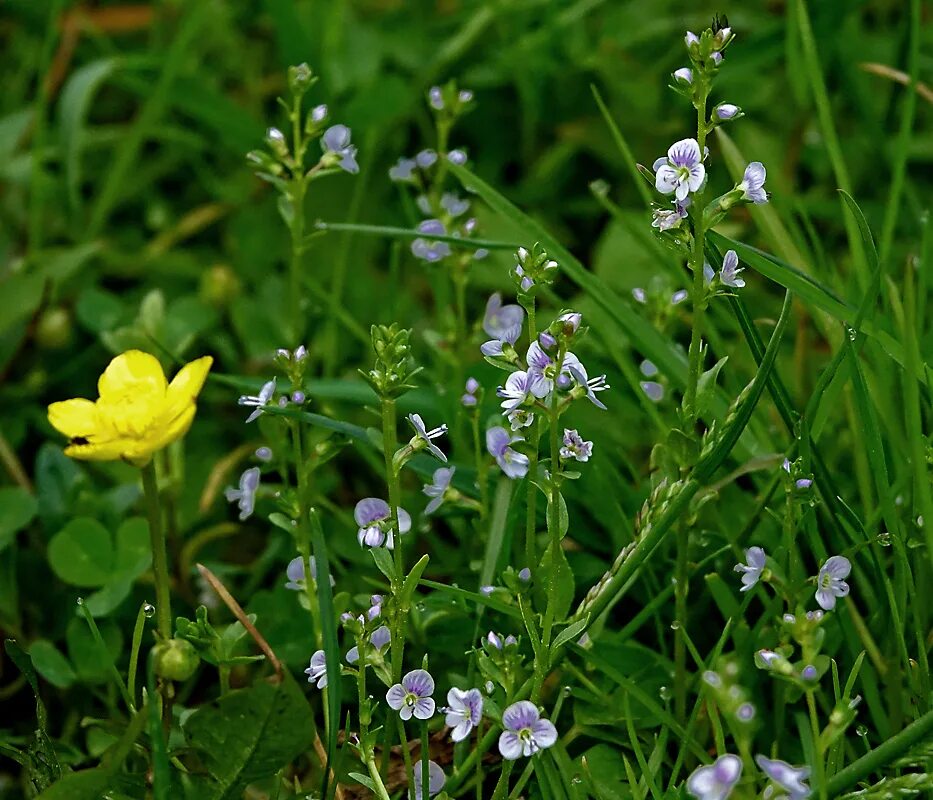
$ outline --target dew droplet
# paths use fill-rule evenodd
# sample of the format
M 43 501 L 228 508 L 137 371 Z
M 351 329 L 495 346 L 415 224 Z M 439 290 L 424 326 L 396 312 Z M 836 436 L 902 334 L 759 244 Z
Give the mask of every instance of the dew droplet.
M 671 630 L 679 630 L 681 626 L 681 623 L 677 620 L 675 620 L 671 622 L 670 627 Z
M 82 597 L 78 597 L 76 601 L 76 603 L 79 607 L 83 606 L 85 601 Z
M 572 687 L 568 685 L 569 686 L 564 686 L 562 691 L 563 691 L 564 696 L 567 697 L 571 696 L 573 692 L 573 688 Z
M 859 333 L 853 328 L 847 328 L 848 337 L 851 341 L 855 341 Z
M 886 547 L 890 546 L 892 543 L 892 535 L 888 532 L 883 532 L 877 536 L 876 542 L 880 545 Z
M 155 606 L 150 603 L 146 602 L 143 606 L 143 613 L 146 618 L 151 618 L 155 616 L 156 610 Z
M 672 691 L 669 687 L 665 686 L 661 686 L 659 690 L 659 695 L 663 701 L 669 701 L 673 695 Z
M 572 777 L 571 782 L 574 785 L 580 785 L 584 782 L 583 781 L 582 777 L 576 774 Z
M 868 735 L 868 730 L 865 725 L 859 724 L 856 728 L 855 733 L 860 737 L 864 737 Z

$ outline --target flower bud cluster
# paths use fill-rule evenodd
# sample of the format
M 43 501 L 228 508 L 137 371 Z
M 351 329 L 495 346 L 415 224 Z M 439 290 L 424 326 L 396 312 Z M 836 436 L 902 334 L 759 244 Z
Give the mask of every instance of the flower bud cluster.
M 411 354 L 410 338 L 411 330 L 398 327 L 394 322 L 391 326 L 375 325 L 371 327 L 371 340 L 375 357 L 374 367 L 368 371 L 360 370 L 361 375 L 381 398 L 396 398 L 414 387 L 412 380 L 421 368 L 417 366 Z

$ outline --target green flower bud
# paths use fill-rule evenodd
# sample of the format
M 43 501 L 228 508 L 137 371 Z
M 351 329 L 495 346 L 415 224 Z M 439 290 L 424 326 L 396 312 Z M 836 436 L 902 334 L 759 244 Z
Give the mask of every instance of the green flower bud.
M 155 648 L 155 670 L 160 677 L 174 681 L 184 681 L 192 676 L 200 663 L 200 657 L 194 646 L 188 641 L 181 639 L 172 639 L 158 643 Z
M 48 309 L 42 313 L 38 320 L 35 335 L 37 344 L 42 348 L 54 350 L 64 347 L 70 342 L 73 329 L 71 315 L 66 309 L 60 307 Z

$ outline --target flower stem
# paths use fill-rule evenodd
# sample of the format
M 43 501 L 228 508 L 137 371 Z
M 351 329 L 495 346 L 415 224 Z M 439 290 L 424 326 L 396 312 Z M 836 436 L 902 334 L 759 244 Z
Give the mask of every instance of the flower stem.
M 408 609 L 401 607 L 404 564 L 403 559 L 401 535 L 398 517 L 400 486 L 399 478 L 394 463 L 394 455 L 396 444 L 396 410 L 394 398 L 384 397 L 382 403 L 383 445 L 386 468 L 386 475 L 395 571 L 395 576 L 391 587 L 395 602 L 391 619 L 391 644 L 393 680 L 397 682 L 401 677 L 405 631 Z
M 500 800 L 507 796 L 509 779 L 514 763 L 513 761 L 508 760 L 503 762 L 501 773 L 493 794 L 491 800 Z
M 540 423 L 536 417 L 529 430 L 528 439 L 533 446 L 529 459 L 529 468 L 526 479 L 527 483 L 526 508 L 526 534 L 525 539 L 526 565 L 529 569 L 536 563 L 535 544 L 536 512 L 537 488 L 533 482 L 536 477 L 539 457 Z M 528 316 L 529 345 L 537 339 L 535 298 L 531 297 L 524 307 Z
M 815 782 L 817 786 L 821 800 L 826 800 L 827 796 L 824 768 L 824 755 L 821 743 L 820 730 L 816 707 L 814 692 L 811 690 L 806 692 L 807 700 L 812 731 L 814 759 L 813 769 Z
M 543 622 L 541 654 L 545 660 L 550 661 L 550 642 L 555 613 L 554 602 L 557 591 L 558 553 L 561 546 L 560 513 L 560 441 L 558 421 L 559 417 L 557 386 L 557 379 L 560 374 L 565 354 L 561 348 L 555 363 L 554 384 L 549 412 L 550 456 L 550 477 L 547 525 L 551 555 L 551 573 L 548 577 L 550 584 L 547 594 L 547 603 Z M 549 663 L 544 663 L 543 670 L 547 670 Z
M 157 629 L 159 637 L 164 640 L 172 639 L 172 618 L 170 592 L 170 583 L 166 551 L 166 543 L 162 523 L 160 501 L 154 462 L 150 460 L 141 470 L 146 504 L 152 554 L 152 564 L 155 584 Z

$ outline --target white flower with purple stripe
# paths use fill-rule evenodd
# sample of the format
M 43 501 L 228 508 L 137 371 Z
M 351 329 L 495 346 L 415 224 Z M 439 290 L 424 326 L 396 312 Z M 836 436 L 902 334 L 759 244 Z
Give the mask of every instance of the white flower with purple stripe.
M 541 373 L 530 369 L 529 371 L 517 371 L 510 374 L 505 384 L 497 389 L 497 395 L 504 400 L 500 404 L 504 414 L 522 406 L 535 399 L 542 398 L 547 395 L 550 389 L 549 382 Z
M 851 572 L 851 563 L 845 556 L 831 556 L 821 567 L 817 579 L 817 590 L 815 596 L 817 602 L 823 610 L 831 610 L 835 607 L 837 598 L 848 596 L 850 589 L 845 580 Z
M 354 174 L 359 172 L 359 167 L 356 160 L 357 148 L 351 144 L 351 129 L 345 125 L 337 124 L 327 129 L 324 133 L 321 140 L 322 148 L 325 153 L 332 153 L 339 156 L 339 167 L 349 173 Z
M 720 273 L 720 280 L 723 285 L 732 288 L 741 288 L 746 285 L 744 279 L 739 277 L 739 273 L 743 271 L 739 266 L 738 256 L 734 250 L 728 250 L 723 259 L 723 264 Z
M 286 571 L 287 582 L 285 588 L 296 591 L 304 591 L 306 588 L 306 573 L 304 567 L 304 559 L 299 556 L 291 560 L 287 566 Z M 314 556 L 309 556 L 308 561 L 310 574 L 313 581 L 317 581 L 317 571 L 316 562 Z M 334 584 L 334 578 L 330 575 L 330 582 L 333 587 Z
M 451 248 L 447 242 L 422 238 L 416 238 L 411 245 L 411 252 L 417 258 L 433 263 L 451 255 Z M 422 221 L 417 227 L 417 231 L 425 236 L 447 236 L 447 229 L 441 221 L 433 218 Z
M 687 197 L 682 200 L 675 201 L 673 205 L 673 209 L 659 208 L 655 209 L 653 213 L 652 227 L 656 228 L 662 231 L 670 230 L 680 225 L 681 221 L 688 216 L 688 208 L 691 202 L 691 198 Z
M 458 742 L 467 738 L 474 727 L 478 725 L 482 717 L 483 703 L 483 698 L 479 689 L 462 690 L 454 687 L 447 694 L 448 707 L 444 709 L 446 714 L 445 721 L 446 725 L 452 729 L 451 737 L 454 742 Z
M 422 418 L 419 414 L 409 414 L 407 418 L 417 434 L 412 441 L 412 445 L 417 449 L 426 449 L 433 455 L 441 461 L 446 463 L 447 459 L 446 455 L 434 444 L 432 440 L 444 435 L 448 429 L 447 425 L 443 424 L 430 430 L 427 429 Z
M 432 760 L 428 762 L 428 797 L 433 797 L 441 792 L 446 782 L 446 776 L 441 767 Z M 422 800 L 423 796 L 423 761 L 419 758 L 413 768 L 413 780 L 415 791 L 415 800 Z M 409 791 L 409 799 L 412 795 Z
M 514 345 L 520 336 L 524 319 L 524 310 L 517 304 L 503 304 L 501 294 L 493 293 L 487 302 L 482 327 L 491 340 L 484 343 L 480 348 L 483 355 L 492 356 L 502 356 L 504 344 Z
M 593 447 L 593 442 L 584 440 L 575 429 L 564 429 L 562 446 L 559 452 L 561 458 L 567 460 L 574 459 L 580 462 L 587 462 L 592 455 Z
M 224 493 L 228 502 L 237 502 L 240 513 L 239 518 L 242 522 L 252 515 L 255 503 L 255 496 L 260 483 L 260 467 L 252 467 L 242 473 L 239 480 L 238 488 L 227 488 Z
M 699 800 L 726 800 L 741 777 L 742 769 L 742 761 L 737 755 L 727 754 L 720 757 L 711 765 L 699 767 L 689 777 L 687 781 L 687 792 Z
M 433 473 L 432 482 L 423 486 L 423 493 L 427 496 L 431 498 L 425 509 L 425 514 L 433 514 L 444 502 L 452 479 L 455 472 L 455 467 L 439 468 Z
M 669 149 L 667 156 L 657 159 L 654 163 L 653 168 L 656 175 L 655 181 L 657 190 L 665 194 L 674 193 L 677 200 L 683 201 L 689 193 L 698 191 L 703 184 L 705 177 L 705 171 L 699 146 L 695 139 L 687 138 L 674 143 Z
M 756 545 L 745 550 L 745 555 L 747 564 L 739 563 L 734 566 L 734 572 L 743 573 L 741 580 L 743 585 L 740 591 L 744 592 L 749 590 L 757 584 L 766 565 L 766 554 L 763 548 Z
M 804 800 L 810 796 L 812 790 L 804 782 L 809 778 L 811 770 L 809 766 L 795 767 L 784 761 L 776 759 L 772 760 L 760 754 L 755 757 L 756 763 L 769 779 L 787 792 L 790 800 Z
M 766 178 L 766 169 L 762 163 L 757 161 L 749 163 L 744 172 L 743 179 L 737 188 L 743 192 L 742 198 L 747 201 L 757 204 L 763 204 L 768 202 L 768 193 L 764 190 L 764 186 Z
M 384 625 L 374 631 L 371 635 L 369 641 L 375 652 L 381 655 L 389 645 L 391 640 L 391 634 L 389 628 Z M 351 664 L 356 664 L 359 660 L 359 650 L 357 646 L 353 646 L 346 654 L 346 661 Z
M 358 502 L 354 510 L 354 519 L 359 527 L 358 534 L 358 540 L 361 546 L 379 547 L 384 544 L 389 549 L 394 549 L 394 543 L 390 508 L 387 502 L 379 498 L 369 497 Z M 411 527 L 411 516 L 403 509 L 398 507 L 397 512 L 400 535 L 407 533 Z
M 323 650 L 317 650 L 311 657 L 309 667 L 304 671 L 308 676 L 308 683 L 316 683 L 317 689 L 324 689 L 327 685 L 326 658 Z
M 252 407 L 255 409 L 246 420 L 247 424 L 252 422 L 260 416 L 263 412 L 264 407 L 270 402 L 274 394 L 276 387 L 276 379 L 274 378 L 262 385 L 258 395 L 254 396 L 246 395 L 238 397 L 238 405 Z
M 579 361 L 577 366 L 570 368 L 570 372 L 580 388 L 584 390 L 584 396 L 598 408 L 604 410 L 608 409 L 597 396 L 598 392 L 610 389 L 605 374 L 589 380 L 585 367 Z
M 514 435 L 502 427 L 496 426 L 486 431 L 486 443 L 488 452 L 493 456 L 505 475 L 512 479 L 524 477 L 527 473 L 529 468 L 529 457 L 512 449 L 511 445 L 525 440 L 520 436 Z
M 502 723 L 505 729 L 500 736 L 498 745 L 501 755 L 508 760 L 515 760 L 523 756 L 529 757 L 540 750 L 551 747 L 557 741 L 558 735 L 555 726 L 549 721 L 540 718 L 540 712 L 535 704 L 527 700 L 516 702 L 504 710 Z
M 401 719 L 407 721 L 413 716 L 418 719 L 425 720 L 433 716 L 435 709 L 435 702 L 432 696 L 434 691 L 435 685 L 433 677 L 426 670 L 418 669 L 407 673 L 403 678 L 401 682 L 391 686 L 386 695 L 387 704 L 394 710 L 398 711 Z

